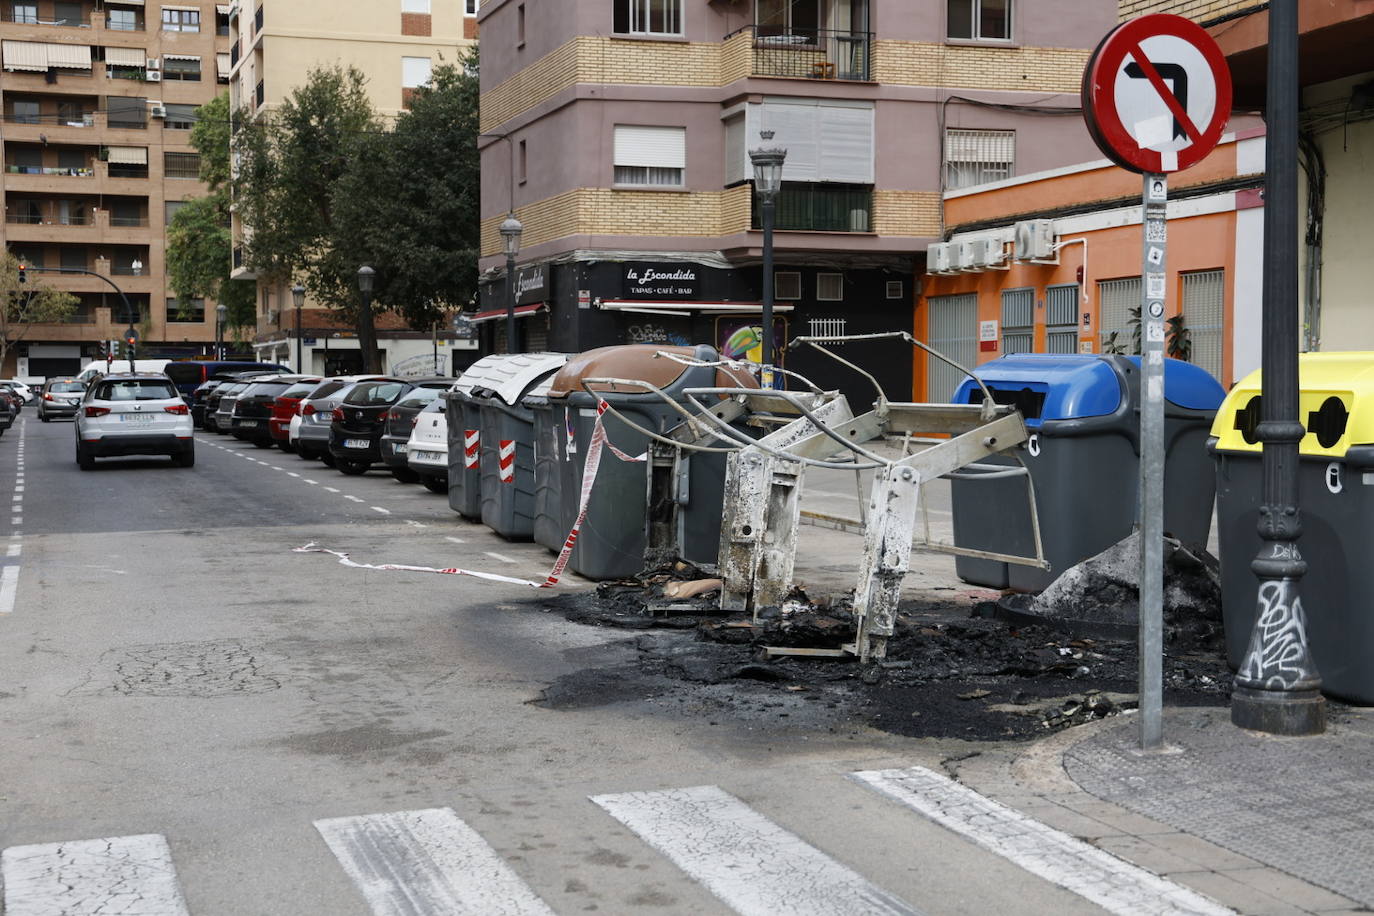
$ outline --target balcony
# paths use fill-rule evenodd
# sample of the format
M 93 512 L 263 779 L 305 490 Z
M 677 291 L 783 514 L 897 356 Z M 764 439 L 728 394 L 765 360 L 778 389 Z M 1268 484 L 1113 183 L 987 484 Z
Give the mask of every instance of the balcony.
M 34 166 L 9 165 L 5 168 L 7 173 L 21 175 L 54 176 L 90 178 L 95 176 L 94 169 L 89 167 L 81 168 L 48 167 Z
M 873 32 L 808 28 L 783 28 L 753 25 L 739 31 L 752 34 L 752 75 L 762 77 L 858 81 L 869 81 L 872 77 L 871 55 L 873 44 Z
M 231 62 L 231 69 L 238 64 L 241 56 L 241 47 L 239 42 L 235 41 L 232 45 L 230 50 Z
M 797 183 L 783 186 L 776 199 L 775 228 L 779 230 L 822 232 L 866 233 L 873 231 L 873 191 L 870 187 Z M 761 229 L 761 207 L 755 198 L 751 228 Z
M 69 17 L 53 19 L 43 18 L 31 13 L 16 11 L 11 8 L 7 8 L 0 12 L 0 22 L 51 27 L 82 28 L 91 28 L 91 22 L 89 16 L 84 15 L 78 18 Z

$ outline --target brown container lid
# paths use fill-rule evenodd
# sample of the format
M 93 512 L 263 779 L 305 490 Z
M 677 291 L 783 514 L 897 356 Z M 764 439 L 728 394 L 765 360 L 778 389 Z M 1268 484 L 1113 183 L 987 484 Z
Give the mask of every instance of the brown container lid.
M 584 391 L 582 379 L 610 377 L 645 381 L 660 389 L 671 387 L 692 367 L 680 362 L 655 355 L 666 353 L 709 362 L 719 358 L 711 348 L 682 346 L 623 345 L 598 348 L 571 357 L 555 376 L 548 393 L 551 398 L 561 398 Z M 757 383 L 748 371 L 718 367 L 712 384 L 717 387 L 739 387 L 758 388 Z M 649 390 L 637 387 L 594 384 L 588 387 L 595 391 L 616 391 L 626 394 L 647 394 Z

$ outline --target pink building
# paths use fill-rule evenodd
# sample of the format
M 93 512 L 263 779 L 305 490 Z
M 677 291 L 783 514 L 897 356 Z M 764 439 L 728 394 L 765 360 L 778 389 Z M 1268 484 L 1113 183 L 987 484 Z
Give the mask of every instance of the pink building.
M 506 279 L 498 225 L 512 211 L 524 226 L 517 276 L 523 347 L 576 351 L 621 341 L 727 343 L 739 329 L 759 323 L 761 244 L 748 152 L 767 128 L 788 152 L 778 204 L 774 285 L 779 339 L 805 334 L 910 330 L 926 246 L 944 234 L 943 192 L 1096 158 L 1077 109 L 1082 67 L 1095 44 L 1116 23 L 1116 5 L 1101 0 L 484 0 L 479 14 L 482 42 L 483 292 L 478 324 L 486 350 L 503 350 Z M 910 388 L 912 360 L 905 348 L 887 344 L 849 345 L 845 355 L 877 367 L 890 393 Z M 810 373 L 818 364 L 796 354 L 787 367 Z

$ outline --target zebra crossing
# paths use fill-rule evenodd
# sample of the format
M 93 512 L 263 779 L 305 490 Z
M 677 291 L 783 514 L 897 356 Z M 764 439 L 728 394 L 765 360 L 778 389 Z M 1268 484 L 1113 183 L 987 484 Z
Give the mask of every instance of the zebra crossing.
M 608 817 L 604 830 L 618 823 L 740 916 L 919 916 L 921 901 L 903 900 L 715 785 L 596 795 L 587 800 Z M 449 807 L 319 819 L 312 824 L 369 910 L 377 916 L 549 916 L 555 912 L 476 830 Z M 926 768 L 910 768 L 850 773 L 847 778 L 895 804 L 894 817 L 915 816 L 932 821 L 1037 876 L 1115 913 L 1220 916 L 1231 912 L 1210 899 L 1043 824 Z M 143 916 L 190 916 L 170 845 L 164 836 L 146 834 L 9 847 L 0 856 L 5 916 L 82 916 L 135 912 Z

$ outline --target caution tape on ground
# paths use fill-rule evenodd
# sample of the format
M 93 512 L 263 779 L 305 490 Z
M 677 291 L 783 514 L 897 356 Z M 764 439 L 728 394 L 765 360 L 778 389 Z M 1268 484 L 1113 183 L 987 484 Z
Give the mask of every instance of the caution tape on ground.
M 467 576 L 485 580 L 530 586 L 536 588 L 550 588 L 557 585 L 566 568 L 586 517 L 592 491 L 601 461 L 603 449 L 607 449 L 622 462 L 645 462 L 648 457 L 647 452 L 636 456 L 629 455 L 610 443 L 605 431 L 603 419 L 607 406 L 604 400 L 598 403 L 596 420 L 587 452 L 587 459 L 581 484 L 578 515 L 549 574 L 541 581 L 537 581 L 454 567 L 441 568 L 399 564 L 369 564 L 356 562 L 346 553 L 322 547 L 313 542 L 294 549 L 296 553 L 323 553 L 337 557 L 340 564 L 352 568 L 386 571 L 417 572 L 444 575 Z

